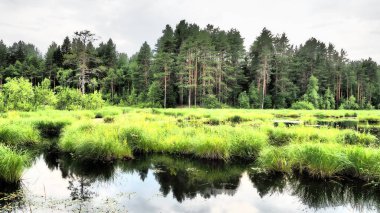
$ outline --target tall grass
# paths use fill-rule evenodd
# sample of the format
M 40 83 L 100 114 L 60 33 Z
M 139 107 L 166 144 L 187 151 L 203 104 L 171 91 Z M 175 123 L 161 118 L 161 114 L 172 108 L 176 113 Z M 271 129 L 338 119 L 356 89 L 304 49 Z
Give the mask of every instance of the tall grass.
M 371 179 L 380 179 L 380 151 L 376 149 L 348 145 L 336 144 L 304 143 L 306 144 L 293 144 L 283 147 L 270 147 L 261 152 L 258 161 L 259 165 L 268 170 L 289 173 L 293 171 L 304 172 L 319 178 L 326 178 L 338 176 L 349 176 L 366 180 Z
M 27 158 L 26 156 L 13 151 L 7 147 L 2 145 L 0 145 L 0 180 L 4 181 L 8 183 L 15 183 L 19 181 L 21 177 L 23 170 L 25 167 L 27 163 Z
M 36 145 L 41 139 L 39 132 L 30 123 L 26 122 L 7 122 L 5 123 L 1 123 L 0 126 L 0 143 L 11 146 L 20 147 L 29 147 L 33 145 Z
M 76 157 L 80 159 L 89 160 L 107 160 L 107 161 L 115 159 L 129 158 L 133 157 L 131 151 L 125 139 L 119 137 L 119 130 L 116 126 L 112 126 L 107 124 L 83 123 L 80 123 L 69 127 L 65 129 L 61 138 L 59 142 L 59 147 L 62 151 L 67 152 L 72 154 Z

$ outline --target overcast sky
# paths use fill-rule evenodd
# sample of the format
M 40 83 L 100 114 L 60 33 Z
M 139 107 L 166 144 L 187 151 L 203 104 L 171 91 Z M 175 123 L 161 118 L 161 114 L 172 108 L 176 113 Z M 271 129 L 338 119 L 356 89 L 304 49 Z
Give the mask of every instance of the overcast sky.
M 153 46 L 167 23 L 174 27 L 180 20 L 185 19 L 191 23 L 196 23 L 202 27 L 209 23 L 226 30 L 233 28 L 237 28 L 245 39 L 246 48 L 250 46 L 253 41 L 259 34 L 263 27 L 267 27 L 274 34 L 285 32 L 292 43 L 298 45 L 305 42 L 309 37 L 315 37 L 321 41 L 334 43 L 337 49 L 344 48 L 348 53 L 349 59 L 358 59 L 371 57 L 376 61 L 380 62 L 380 0 L 374 0 L 235 0 L 93 0 L 0 0 L 0 38 L 8 45 L 15 41 L 21 40 L 35 44 L 44 53 L 52 40 L 61 45 L 63 38 L 67 35 L 71 36 L 74 31 L 89 29 L 104 41 L 111 37 L 116 44 L 119 52 L 126 52 L 130 55 L 136 52 L 145 40 Z

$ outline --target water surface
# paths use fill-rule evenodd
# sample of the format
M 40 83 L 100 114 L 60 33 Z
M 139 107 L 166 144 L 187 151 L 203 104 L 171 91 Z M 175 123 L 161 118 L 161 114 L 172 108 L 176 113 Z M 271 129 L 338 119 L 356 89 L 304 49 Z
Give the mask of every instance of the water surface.
M 0 206 L 4 209 L 28 212 L 176 212 L 322 212 L 348 212 L 359 211 L 366 212 L 371 211 L 375 212 L 380 209 L 380 192 L 374 187 L 355 181 L 313 180 L 303 176 L 286 176 L 278 174 L 267 174 L 259 172 L 251 165 L 239 162 L 226 164 L 221 162 L 204 161 L 187 158 L 159 155 L 140 156 L 133 160 L 109 164 L 100 163 L 94 164 L 76 161 L 65 156 L 47 155 L 41 155 L 35 159 L 32 166 L 24 173 L 22 182 L 20 186 L 1 186 L 0 191 Z

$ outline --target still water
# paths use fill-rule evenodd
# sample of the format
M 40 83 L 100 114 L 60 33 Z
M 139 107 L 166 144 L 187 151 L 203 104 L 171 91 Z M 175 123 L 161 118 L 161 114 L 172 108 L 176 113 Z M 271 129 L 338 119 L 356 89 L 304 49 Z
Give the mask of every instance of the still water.
M 75 161 L 65 156 L 47 155 L 41 155 L 35 159 L 30 168 L 24 173 L 22 183 L 18 186 L 0 186 L 0 211 L 29 212 L 176 212 L 302 212 L 377 212 L 380 208 L 380 191 L 376 187 L 353 181 L 314 180 L 301 176 L 289 176 L 260 173 L 251 165 L 244 163 L 228 163 L 202 161 L 188 158 L 163 155 L 140 156 L 133 160 L 109 164 L 93 164 Z

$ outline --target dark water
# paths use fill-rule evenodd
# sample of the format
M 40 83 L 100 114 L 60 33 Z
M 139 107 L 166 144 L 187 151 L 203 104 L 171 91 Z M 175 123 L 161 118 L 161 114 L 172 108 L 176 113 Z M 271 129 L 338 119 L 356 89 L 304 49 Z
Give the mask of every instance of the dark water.
M 52 155 L 42 155 L 36 159 L 31 168 L 26 171 L 21 186 L 0 186 L 0 208 L 21 212 L 169 212 L 316 212 L 367 212 L 380 210 L 380 194 L 379 187 L 370 186 L 356 181 L 319 181 L 300 176 L 289 176 L 260 173 L 251 166 L 243 163 L 233 163 L 227 164 L 161 155 L 155 155 L 140 157 L 130 161 L 111 164 L 90 164 L 82 162 L 78 162 L 66 157 L 59 157 Z

